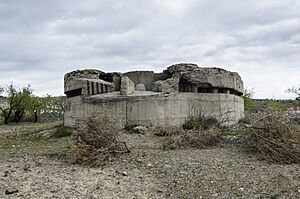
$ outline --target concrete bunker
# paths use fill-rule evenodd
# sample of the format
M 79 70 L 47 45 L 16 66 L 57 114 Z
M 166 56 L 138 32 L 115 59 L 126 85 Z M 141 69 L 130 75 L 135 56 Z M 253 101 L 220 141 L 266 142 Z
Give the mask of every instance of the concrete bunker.
M 187 120 L 198 116 L 212 117 L 216 118 L 225 125 L 229 125 L 237 123 L 243 117 L 244 103 L 241 97 L 243 93 L 243 83 L 239 75 L 234 72 L 230 72 L 220 68 L 206 67 L 200 67 L 195 64 L 182 63 L 170 66 L 161 73 L 155 73 L 152 71 L 133 71 L 125 73 L 106 73 L 99 70 L 78 70 L 66 74 L 64 80 L 64 88 L 66 96 L 65 119 L 65 125 L 69 126 L 73 126 L 77 117 L 87 117 L 96 112 L 106 111 L 119 119 L 124 125 L 132 124 L 149 126 L 162 125 L 181 125 Z

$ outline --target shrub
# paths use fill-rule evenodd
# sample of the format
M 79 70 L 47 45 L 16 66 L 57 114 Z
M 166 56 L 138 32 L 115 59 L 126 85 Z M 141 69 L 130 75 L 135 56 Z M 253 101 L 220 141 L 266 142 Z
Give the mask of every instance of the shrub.
M 52 138 L 58 138 L 67 137 L 72 135 L 72 128 L 63 126 L 57 126 L 55 132 L 49 137 Z
M 219 143 L 220 139 L 220 133 L 215 129 L 209 129 L 211 130 L 203 131 L 196 130 L 188 131 L 188 132 L 181 135 L 170 137 L 167 138 L 165 143 L 163 144 L 163 148 L 168 149 L 185 148 L 189 147 L 198 148 L 205 148 L 211 146 L 217 145 Z
M 74 162 L 75 163 L 92 166 L 102 166 L 106 164 L 113 156 L 119 153 L 124 153 L 129 152 L 125 142 L 117 140 L 117 136 L 122 129 L 122 127 L 117 120 L 106 113 L 96 113 L 86 119 L 82 119 L 78 120 L 75 130 L 73 134 L 73 140 L 75 141 Z
M 269 109 L 276 111 L 286 111 L 287 109 L 286 105 L 281 102 L 278 100 L 277 100 L 271 99 L 273 100 L 268 100 L 267 104 L 266 104 Z
M 259 158 L 273 162 L 282 163 L 300 163 L 300 127 L 294 124 L 284 115 L 277 112 L 272 112 L 271 114 L 261 113 L 256 117 L 256 121 L 252 120 L 253 121 L 251 125 L 245 125 L 246 127 L 245 132 L 242 137 L 244 145 L 251 151 L 259 155 Z
M 206 117 L 200 117 L 198 118 L 193 118 L 185 122 L 182 126 L 183 128 L 188 130 L 193 129 L 201 130 L 205 129 L 204 130 L 212 127 L 218 125 L 218 122 L 216 118 Z
M 169 136 L 182 134 L 184 132 L 183 128 L 175 126 L 170 126 L 166 125 L 168 126 L 159 126 L 155 127 L 152 131 L 154 131 L 154 135 L 159 136 Z

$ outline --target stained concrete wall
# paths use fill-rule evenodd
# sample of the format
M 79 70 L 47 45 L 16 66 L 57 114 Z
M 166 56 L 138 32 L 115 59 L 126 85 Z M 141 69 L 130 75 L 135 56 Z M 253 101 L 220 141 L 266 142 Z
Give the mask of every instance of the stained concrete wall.
M 95 101 L 82 96 L 74 97 L 66 99 L 65 124 L 67 126 L 73 126 L 74 124 L 75 118 L 80 117 L 86 118 L 95 112 L 102 112 L 107 111 L 120 120 L 124 124 L 136 124 L 148 126 L 154 125 L 180 125 L 190 118 L 201 116 L 210 117 L 215 117 L 225 125 L 229 125 L 237 123 L 243 117 L 244 105 L 243 99 L 238 96 L 230 94 L 202 93 L 174 93 L 167 95 L 139 96 L 114 97 L 102 99 L 100 98 Z

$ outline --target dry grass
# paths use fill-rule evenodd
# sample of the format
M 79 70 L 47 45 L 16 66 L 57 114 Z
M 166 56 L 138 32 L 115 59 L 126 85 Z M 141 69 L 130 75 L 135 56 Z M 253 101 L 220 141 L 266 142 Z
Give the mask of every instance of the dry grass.
M 167 125 L 165 126 L 158 126 L 154 127 L 151 131 L 155 132 L 154 133 L 154 135 L 163 137 L 167 136 L 171 136 L 176 135 L 183 134 L 184 132 L 183 128 L 181 127 Z
M 243 136 L 243 143 L 250 151 L 254 152 L 259 155 L 259 158 L 273 162 L 282 163 L 300 163 L 300 127 L 289 120 L 289 118 L 281 113 L 275 112 L 270 113 L 260 113 L 254 116 L 249 119 L 253 123 L 250 125 L 246 125 L 246 130 Z
M 0 126 L 0 158 L 11 157 L 33 156 L 36 157 L 50 157 L 62 159 L 67 160 L 69 156 L 70 148 L 72 147 L 72 143 L 70 137 L 59 138 L 53 139 L 45 139 L 39 136 L 39 132 L 44 130 L 51 129 L 56 127 L 62 122 L 52 122 L 50 123 L 26 123 L 3 125 Z
M 125 152 L 129 152 L 125 142 L 119 141 L 117 139 L 118 134 L 122 131 L 122 127 L 116 119 L 112 118 L 109 114 L 105 113 L 96 113 L 86 119 L 82 119 L 78 120 L 78 124 L 76 126 L 75 131 L 73 135 L 73 139 L 75 142 L 74 163 L 92 166 L 102 166 L 106 164 L 116 154 Z
M 191 130 L 181 135 L 176 136 L 168 137 L 163 145 L 163 148 L 168 149 L 187 148 L 187 147 L 198 148 L 206 148 L 210 146 L 214 146 L 218 144 L 220 140 L 220 134 L 218 130 L 216 129 L 205 130 L 207 131 L 199 130 Z

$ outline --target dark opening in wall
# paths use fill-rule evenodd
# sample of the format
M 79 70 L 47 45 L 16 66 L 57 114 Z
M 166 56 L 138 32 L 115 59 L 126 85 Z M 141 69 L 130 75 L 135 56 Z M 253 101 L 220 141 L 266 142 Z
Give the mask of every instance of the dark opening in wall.
M 230 95 L 231 94 L 239 96 L 242 96 L 244 94 L 240 92 L 233 89 L 230 89 L 229 93 L 230 91 Z
M 90 88 L 89 81 L 85 82 L 87 83 L 87 95 L 90 95 Z
M 101 93 L 99 91 L 99 83 L 97 81 L 96 86 L 96 94 L 97 94 Z
M 193 87 L 192 84 L 191 84 L 185 80 L 184 79 L 180 79 L 179 84 L 179 92 L 191 92 L 193 91 Z
M 92 93 L 90 94 L 94 95 L 95 93 L 94 86 L 94 82 L 91 82 Z
M 237 95 L 238 96 L 242 96 L 243 94 L 233 89 L 230 89 L 230 94 Z
M 212 93 L 227 94 L 231 94 L 239 96 L 240 96 L 244 95 L 242 93 L 231 88 L 213 87 L 212 84 L 208 83 L 200 83 L 196 85 L 193 85 L 184 79 L 180 79 L 179 84 L 179 92 L 188 92 L 207 93 Z
M 236 95 L 237 93 L 234 89 L 230 89 L 230 94 Z
M 197 92 L 200 93 L 214 93 L 214 89 L 210 83 L 200 83 L 197 88 Z
M 109 82 L 113 82 L 113 74 L 107 73 L 103 73 L 99 75 L 99 78 L 105 81 Z
M 222 93 L 226 94 L 228 89 L 224 88 L 219 88 L 218 91 L 218 93 Z
M 67 97 L 67 98 L 72 97 L 78 96 L 82 95 L 82 88 L 78 89 L 77 89 L 65 92 L 65 93 Z
M 197 92 L 200 93 L 213 93 L 213 88 L 206 88 L 198 87 Z
M 101 93 L 104 93 L 104 87 L 102 83 L 100 84 L 101 86 Z

